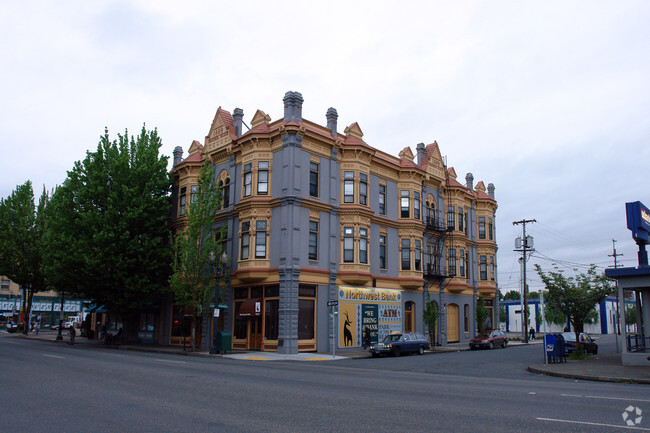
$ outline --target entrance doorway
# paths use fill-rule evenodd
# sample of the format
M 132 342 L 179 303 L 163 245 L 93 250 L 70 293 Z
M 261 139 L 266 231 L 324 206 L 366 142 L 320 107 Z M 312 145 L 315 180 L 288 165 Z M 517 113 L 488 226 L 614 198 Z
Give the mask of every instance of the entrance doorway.
M 447 304 L 447 343 L 454 343 L 459 342 L 459 309 L 458 305 L 454 304 Z
M 262 316 L 254 316 L 249 319 L 249 350 L 261 350 L 262 346 Z

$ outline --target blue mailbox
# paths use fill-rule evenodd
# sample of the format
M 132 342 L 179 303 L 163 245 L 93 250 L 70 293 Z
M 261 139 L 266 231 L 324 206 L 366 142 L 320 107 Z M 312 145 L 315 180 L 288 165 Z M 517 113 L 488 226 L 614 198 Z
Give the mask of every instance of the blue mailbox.
M 544 341 L 547 358 L 549 363 L 553 363 L 566 362 L 565 347 L 563 338 L 561 334 L 546 334 Z

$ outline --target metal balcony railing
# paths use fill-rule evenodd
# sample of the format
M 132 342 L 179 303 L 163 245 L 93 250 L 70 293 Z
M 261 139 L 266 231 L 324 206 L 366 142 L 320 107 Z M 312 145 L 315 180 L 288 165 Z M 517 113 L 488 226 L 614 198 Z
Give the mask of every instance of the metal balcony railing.
M 627 348 L 628 352 L 650 352 L 650 337 L 645 337 L 641 335 L 627 335 Z
M 430 278 L 444 278 L 448 277 L 447 270 L 444 266 L 438 266 L 430 263 L 426 263 L 424 267 L 423 273 L 425 277 Z
M 431 230 L 441 232 L 452 231 L 443 220 L 434 217 L 430 217 L 426 216 L 424 221 L 426 226 L 426 230 Z

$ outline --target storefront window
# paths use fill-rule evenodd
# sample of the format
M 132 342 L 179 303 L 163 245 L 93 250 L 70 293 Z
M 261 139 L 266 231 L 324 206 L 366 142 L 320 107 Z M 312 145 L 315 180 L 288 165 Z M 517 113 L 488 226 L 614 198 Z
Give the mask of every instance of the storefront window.
M 299 299 L 299 306 L 298 329 L 298 338 L 303 340 L 308 339 L 314 339 L 314 306 L 315 302 L 311 299 Z
M 299 285 L 299 306 L 298 329 L 298 338 L 303 340 L 314 339 L 315 335 L 314 330 L 315 308 L 316 286 L 304 285 Z
M 139 331 L 154 331 L 155 323 L 155 314 L 153 313 L 140 313 L 140 316 Z
M 175 308 L 172 318 L 172 322 L 171 337 L 189 337 L 191 328 L 191 316 L 185 316 L 183 312 Z M 111 329 L 110 325 L 107 329 Z
M 247 339 L 247 323 L 246 318 L 241 318 L 239 315 L 240 308 L 243 302 L 235 302 L 234 316 L 233 337 L 235 339 Z
M 278 340 L 278 326 L 279 320 L 278 316 L 279 300 L 266 300 L 265 311 L 265 340 Z

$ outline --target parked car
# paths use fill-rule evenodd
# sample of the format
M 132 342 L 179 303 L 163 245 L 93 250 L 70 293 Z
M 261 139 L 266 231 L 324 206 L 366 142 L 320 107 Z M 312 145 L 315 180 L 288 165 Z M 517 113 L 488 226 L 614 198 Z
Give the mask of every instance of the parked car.
M 6 327 L 7 332 L 12 333 L 16 333 L 17 331 L 17 325 L 16 323 L 12 321 L 8 321 Z
M 597 354 L 598 350 L 598 345 L 590 335 L 586 333 L 580 333 L 579 336 L 580 343 L 584 346 L 586 353 Z M 576 341 L 575 332 L 563 332 L 562 335 L 565 341 L 565 349 L 567 355 L 577 350 L 578 345 Z
M 423 334 L 417 333 L 409 333 L 393 332 L 385 337 L 382 342 L 380 342 L 375 345 L 371 345 L 369 350 L 372 356 L 376 357 L 382 354 L 390 354 L 394 356 L 399 356 L 404 353 L 417 353 L 421 355 L 425 352 L 424 351 L 429 349 L 429 343 Z
M 485 331 L 478 334 L 475 338 L 470 341 L 469 346 L 472 350 L 484 348 L 492 349 L 497 346 L 504 348 L 508 345 L 508 339 L 506 335 L 503 331 L 493 330 L 491 331 Z
M 63 329 L 68 329 L 74 326 L 75 322 L 74 321 L 66 320 L 68 321 L 64 321 L 62 325 Z

